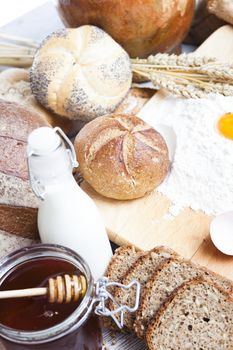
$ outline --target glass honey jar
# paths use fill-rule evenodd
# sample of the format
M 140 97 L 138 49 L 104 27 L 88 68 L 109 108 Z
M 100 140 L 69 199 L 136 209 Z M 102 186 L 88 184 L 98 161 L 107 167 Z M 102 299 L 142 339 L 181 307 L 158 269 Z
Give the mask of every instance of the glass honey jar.
M 124 325 L 118 322 L 116 316 L 116 309 L 113 314 L 106 306 L 105 302 L 108 297 L 112 297 L 107 290 L 108 286 L 116 285 L 123 288 L 133 287 L 136 291 L 134 308 L 122 305 L 117 305 L 122 321 L 124 310 L 134 312 L 138 307 L 140 287 L 137 281 L 133 281 L 128 287 L 114 282 L 108 282 L 105 277 L 94 282 L 88 264 L 76 253 L 70 249 L 58 245 L 46 244 L 38 244 L 21 249 L 0 260 L 0 293 L 4 291 L 41 287 L 45 286 L 49 278 L 59 275 L 70 275 L 85 276 L 86 286 L 85 294 L 82 299 L 75 303 L 50 304 L 47 297 L 38 297 L 7 299 L 0 299 L 0 340 L 6 350 L 20 350 L 34 349 L 43 350 L 61 349 L 78 350 L 102 350 L 102 333 L 101 318 L 97 315 L 112 316 L 120 328 Z

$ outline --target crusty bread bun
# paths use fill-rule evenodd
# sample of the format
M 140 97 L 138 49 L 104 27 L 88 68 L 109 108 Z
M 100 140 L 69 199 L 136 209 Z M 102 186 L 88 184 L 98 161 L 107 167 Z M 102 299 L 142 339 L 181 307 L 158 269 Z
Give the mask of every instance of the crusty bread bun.
M 151 191 L 163 181 L 169 169 L 168 147 L 160 134 L 142 120 L 136 116 L 118 115 L 113 114 L 100 117 L 85 125 L 75 139 L 75 147 L 80 168 L 81 173 L 86 181 L 99 193 L 107 197 L 122 200 L 126 200 L 141 197 Z
M 30 76 L 32 92 L 41 104 L 58 114 L 73 119 L 79 119 L 85 121 L 89 121 L 96 117 L 107 113 L 111 113 L 123 99 L 131 87 L 132 75 L 130 60 L 128 55 L 110 36 L 97 27 L 85 25 L 76 29 L 64 29 L 58 32 L 51 34 L 42 44 L 36 55 L 31 69 Z

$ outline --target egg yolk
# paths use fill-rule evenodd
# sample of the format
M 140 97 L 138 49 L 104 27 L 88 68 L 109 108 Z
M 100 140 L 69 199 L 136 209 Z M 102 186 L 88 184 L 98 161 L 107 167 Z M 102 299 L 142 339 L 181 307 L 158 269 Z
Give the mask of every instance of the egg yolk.
M 218 120 L 217 127 L 220 133 L 225 137 L 229 139 L 233 140 L 233 113 L 228 113 L 224 115 Z

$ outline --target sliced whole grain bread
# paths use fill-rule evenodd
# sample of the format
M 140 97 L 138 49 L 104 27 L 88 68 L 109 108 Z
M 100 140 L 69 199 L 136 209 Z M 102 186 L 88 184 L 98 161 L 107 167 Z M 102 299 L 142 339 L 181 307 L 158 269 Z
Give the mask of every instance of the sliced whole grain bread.
M 131 266 L 143 253 L 144 252 L 138 251 L 137 252 L 134 246 L 122 246 L 115 250 L 115 252 L 109 264 L 106 272 L 105 275 L 111 281 L 117 282 L 121 282 L 121 279 L 125 274 Z
M 196 279 L 180 286 L 160 309 L 156 317 L 150 324 L 147 331 L 146 336 L 147 343 L 150 350 L 229 350 L 233 348 L 233 299 L 224 291 L 211 282 L 200 279 Z
M 198 277 L 204 278 L 220 286 L 224 290 L 233 296 L 233 282 L 226 279 L 204 268 L 184 259 L 171 259 L 162 263 L 145 286 L 141 299 L 140 306 L 136 314 L 136 319 L 134 325 L 134 330 L 138 337 L 142 338 L 144 337 L 148 326 L 151 320 L 155 317 L 157 312 L 170 295 L 180 286 L 184 283 Z
M 132 265 L 144 252 L 140 251 L 136 251 L 135 247 L 130 245 L 126 246 L 123 246 L 116 249 L 106 271 L 105 276 L 108 277 L 109 281 L 121 283 L 121 279 Z M 107 328 L 116 329 L 117 327 L 110 317 L 104 317 L 103 320 L 104 326 Z M 114 290 L 114 287 L 109 287 L 108 290 L 112 294 Z M 106 306 L 109 307 L 109 303 L 107 301 Z
M 143 289 L 147 282 L 155 271 L 159 267 L 160 263 L 172 257 L 174 258 L 179 256 L 173 250 L 163 247 L 157 247 L 152 250 L 141 255 L 122 278 L 122 283 L 127 285 L 133 280 L 137 280 L 141 285 L 141 293 L 143 293 Z M 116 288 L 113 295 L 115 299 L 118 303 L 126 305 L 130 307 L 134 306 L 135 302 L 135 289 L 125 290 Z M 133 326 L 135 318 L 135 314 L 127 312 L 125 312 L 124 317 L 124 324 L 127 330 L 133 331 Z M 110 307 L 113 311 L 116 307 L 110 302 Z

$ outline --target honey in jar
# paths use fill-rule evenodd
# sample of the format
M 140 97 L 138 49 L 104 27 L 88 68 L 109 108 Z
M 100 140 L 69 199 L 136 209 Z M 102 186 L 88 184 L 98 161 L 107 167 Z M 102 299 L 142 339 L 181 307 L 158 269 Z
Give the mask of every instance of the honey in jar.
M 92 312 L 93 282 L 88 266 L 78 255 L 72 251 L 63 247 L 52 245 L 36 245 L 18 251 L 10 255 L 1 261 L 0 278 L 0 290 L 9 290 L 42 287 L 47 286 L 48 278 L 65 274 L 76 275 L 83 274 L 87 281 L 87 289 L 86 294 L 83 299 L 76 302 L 58 304 L 58 303 L 51 304 L 46 296 L 23 298 L 8 299 L 0 300 L 0 332 L 1 340 L 6 349 L 18 350 L 25 349 L 39 349 L 48 350 L 52 349 L 87 350 L 97 350 L 102 349 L 102 337 L 100 319 Z

